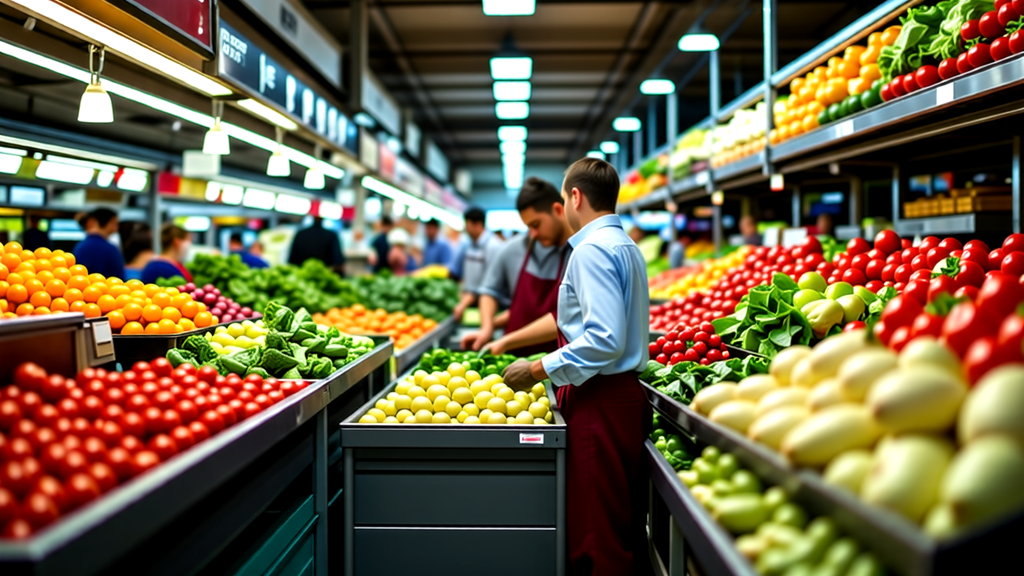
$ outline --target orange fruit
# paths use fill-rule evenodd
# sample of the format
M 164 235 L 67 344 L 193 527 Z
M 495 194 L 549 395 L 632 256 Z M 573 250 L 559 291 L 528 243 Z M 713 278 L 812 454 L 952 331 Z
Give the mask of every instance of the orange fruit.
M 84 296 L 81 290 L 74 288 L 67 288 L 63 296 L 69 303 L 71 303 L 84 300 Z
M 38 291 L 32 294 L 31 294 L 29 302 L 36 307 L 49 307 L 52 299 L 49 294 L 44 291 Z
M 18 254 L 6 253 L 0 258 L 0 262 L 6 267 L 11 270 L 15 269 L 23 262 Z
M 146 293 L 140 289 L 138 290 L 134 290 L 129 294 L 135 299 L 144 301 L 149 298 Z
M 191 298 L 188 294 L 179 294 L 172 295 L 170 305 L 180 310 Z
M 160 287 L 155 284 L 146 284 L 143 289 L 148 297 L 152 297 L 159 292 L 163 291 Z
M 53 268 L 53 266 L 48 259 L 41 259 L 34 261 L 34 264 L 36 271 L 51 271 Z
M 56 253 L 48 259 L 49 261 L 54 268 L 54 269 L 63 267 L 64 269 L 68 266 L 66 258 L 62 255 L 56 255 Z
M 19 316 L 26 316 L 31 315 L 34 310 L 34 306 L 29 303 L 21 303 L 17 308 L 15 313 Z
M 8 307 L 8 303 L 6 299 L 0 299 L 0 314 L 7 312 Z M 0 247 L 0 250 L 2 250 L 2 247 Z
M 153 304 L 165 308 L 171 305 L 171 296 L 165 292 L 158 292 L 152 295 Z
M 164 334 L 172 334 L 176 333 L 181 329 L 172 320 L 165 318 L 160 320 L 157 324 L 159 327 L 159 333 Z
M 209 326 L 213 323 L 213 318 L 210 313 L 205 311 L 201 311 L 195 315 L 194 321 L 196 328 L 201 328 Z
M 88 276 L 88 271 L 86 267 L 82 265 L 69 265 L 69 271 L 72 276 L 80 275 L 84 276 Z
M 70 280 L 71 274 L 68 268 L 64 267 L 56 267 L 52 272 L 55 278 L 60 280 L 66 283 Z
M 50 279 L 45 285 L 45 289 L 48 294 L 53 297 L 59 297 L 63 296 L 67 289 L 65 283 L 58 279 Z
M 144 328 L 140 323 L 132 321 L 133 322 L 127 322 L 121 329 L 121 334 L 140 334 L 144 333 Z
M 147 334 L 161 334 L 159 325 L 156 323 L 151 323 L 145 326 L 144 333 Z
M 45 271 L 45 270 L 36 274 L 36 279 L 43 283 L 44 285 L 54 279 L 54 274 L 50 271 Z
M 57 297 L 52 299 L 51 303 L 50 308 L 53 312 L 65 312 L 69 311 L 69 304 L 67 300 L 61 297 Z
M 48 315 L 52 313 L 49 308 L 45 306 L 41 306 L 35 308 L 32 313 L 32 315 Z
M 24 285 L 25 280 L 21 274 L 17 273 L 12 273 L 7 276 L 6 280 L 9 284 L 14 285 Z
M 108 294 L 102 296 L 98 299 L 97 304 L 101 311 L 101 313 L 105 314 L 117 308 L 116 299 Z
M 178 289 L 175 287 L 167 287 L 163 289 L 166 293 L 173 297 L 179 293 Z
M 133 298 L 126 294 L 115 297 L 116 308 L 121 309 L 133 302 Z
M 168 306 L 163 309 L 162 314 L 164 319 L 168 319 L 175 323 L 177 323 L 182 317 L 181 313 L 178 309 L 171 306 Z
M 22 245 L 16 241 L 8 241 L 4 246 L 6 252 L 11 252 L 16 250 L 19 254 L 23 249 Z
M 78 274 L 79 275 L 73 275 L 67 282 L 67 286 L 74 289 L 83 290 L 89 286 L 90 282 L 86 276 Z
M 133 303 L 129 303 L 124 306 L 122 311 L 126 319 L 130 321 L 135 321 L 142 317 L 143 312 L 143 308 L 139 304 Z
M 45 287 L 43 283 L 37 279 L 33 279 L 25 280 L 24 286 L 28 291 L 30 295 L 45 290 Z
M 91 283 L 103 283 L 106 279 L 104 275 L 97 273 L 93 273 L 88 275 L 88 277 Z
M 199 311 L 200 312 L 205 312 L 209 309 L 207 307 L 204 303 L 198 302 L 200 303 L 197 303 Z
M 142 309 L 142 317 L 148 322 L 157 322 L 163 318 L 163 310 L 158 306 L 154 304 L 149 304 Z
M 94 303 L 87 303 L 82 310 L 86 318 L 96 318 L 102 315 L 101 311 L 98 305 Z
M 126 323 L 125 317 L 121 311 L 115 310 L 108 313 L 107 317 L 110 323 L 111 328 L 115 330 L 121 329 Z
M 34 273 L 36 270 L 35 264 L 32 262 L 28 262 L 24 261 L 13 270 L 16 272 L 23 272 L 25 271 Z
M 106 285 L 111 286 L 123 285 L 125 283 L 122 279 L 115 277 L 110 277 L 106 279 Z
M 82 312 L 87 304 L 82 300 L 76 300 L 78 301 L 71 302 L 69 307 L 69 311 L 74 312 Z
M 83 289 L 83 296 L 85 301 L 89 303 L 94 303 L 98 301 L 100 297 L 104 295 L 103 292 L 98 285 L 92 284 Z
M 50 249 L 46 247 L 39 247 L 34 252 L 34 256 L 39 259 L 48 258 L 52 253 Z
M 116 297 L 124 295 L 129 295 L 131 291 L 128 287 L 122 284 L 117 284 L 109 287 L 107 293 L 112 296 Z
M 144 285 L 140 280 L 136 279 L 132 279 L 125 282 L 125 285 L 131 290 L 136 290 L 141 289 Z
M 7 289 L 6 296 L 7 300 L 15 304 L 20 304 L 28 301 L 29 295 L 28 290 L 22 284 L 13 284 Z
M 5 280 L 10 272 L 6 265 L 0 264 L 0 280 Z
M 190 320 L 186 318 L 182 318 L 177 324 L 182 328 L 182 331 L 190 331 L 196 329 L 195 324 Z
M 62 252 L 61 256 L 66 260 L 68 268 L 69 267 L 76 265 L 76 258 L 73 253 L 67 252 Z
M 186 301 L 181 307 L 181 312 L 183 317 L 189 319 L 194 318 L 199 311 L 199 305 L 194 301 Z

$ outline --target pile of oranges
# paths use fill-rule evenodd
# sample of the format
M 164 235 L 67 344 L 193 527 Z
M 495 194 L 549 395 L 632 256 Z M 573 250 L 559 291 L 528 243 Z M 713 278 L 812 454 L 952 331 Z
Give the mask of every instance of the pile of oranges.
M 0 317 L 5 318 L 66 312 L 81 312 L 88 318 L 107 316 L 113 331 L 123 334 L 173 334 L 217 324 L 218 320 L 208 311 L 206 306 L 174 288 L 165 288 L 135 280 L 127 281 L 94 273 L 90 274 L 84 266 L 76 263 L 74 255 L 63 251 L 40 248 L 33 251 L 25 250 L 15 241 L 0 247 Z
M 333 308 L 325 314 L 314 314 L 312 319 L 319 324 L 336 327 L 344 333 L 361 335 L 374 334 L 387 334 L 393 339 L 395 348 L 399 350 L 408 346 L 437 326 L 437 322 L 417 314 L 409 315 L 402 311 L 390 313 L 383 309 L 369 310 L 363 305 L 358 304 L 344 308 Z

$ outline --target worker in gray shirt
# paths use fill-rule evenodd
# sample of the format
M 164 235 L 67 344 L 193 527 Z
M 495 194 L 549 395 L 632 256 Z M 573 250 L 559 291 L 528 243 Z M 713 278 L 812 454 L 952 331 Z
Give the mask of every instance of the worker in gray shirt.
M 495 328 L 504 327 L 506 332 L 513 332 L 550 313 L 554 314 L 557 308 L 558 287 L 569 251 L 568 240 L 572 233 L 565 216 L 563 198 L 551 183 L 532 176 L 524 183 L 517 200 L 517 209 L 530 232 L 505 244 L 496 260 L 488 264 L 486 277 L 480 289 L 481 330 L 462 339 L 463 348 L 479 350 L 492 340 Z M 555 350 L 557 342 L 553 341 L 515 350 L 520 356 Z M 500 339 L 489 346 L 493 353 L 498 354 L 508 352 Z M 508 303 L 508 310 L 498 315 L 499 303 Z
M 463 281 L 461 297 L 453 312 L 456 321 L 460 321 L 466 309 L 476 303 L 484 280 L 488 264 L 497 260 L 503 242 L 485 228 L 485 213 L 481 208 L 472 207 L 464 213 L 466 232 L 471 240 L 464 253 L 461 271 Z

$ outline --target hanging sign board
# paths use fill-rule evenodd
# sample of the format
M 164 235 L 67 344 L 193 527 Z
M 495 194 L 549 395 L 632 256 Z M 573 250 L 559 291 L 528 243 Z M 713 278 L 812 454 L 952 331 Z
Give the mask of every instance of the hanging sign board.
M 218 61 L 218 75 L 231 80 L 259 96 L 262 101 L 271 103 L 301 124 L 324 137 L 329 141 L 355 154 L 359 151 L 357 139 L 358 133 L 356 125 L 322 96 L 290 74 L 285 67 L 276 62 L 254 43 L 244 37 L 228 24 L 222 22 L 220 26 L 220 49 Z
M 214 0 L 107 0 L 109 2 L 186 45 L 210 57 L 214 56 L 215 25 Z
M 241 0 L 270 27 L 299 53 L 331 83 L 338 88 L 342 88 L 342 65 L 341 48 L 316 22 L 312 21 L 312 16 L 298 5 L 290 0 Z
M 385 178 L 395 182 L 396 155 L 385 143 L 381 142 L 378 147 L 379 148 L 378 157 L 379 161 L 378 172 Z
M 395 163 L 395 167 L 393 180 L 399 188 L 421 199 L 424 195 L 424 184 L 423 177 L 417 169 L 409 162 L 397 157 Z
M 368 69 L 364 74 L 362 80 L 361 105 L 364 110 L 370 114 L 392 135 L 400 135 L 402 126 L 401 114 L 399 109 L 384 87 Z
M 424 161 L 426 170 L 437 179 L 445 182 L 449 181 L 449 161 L 438 146 L 431 140 L 427 140 L 425 148 L 425 159 Z

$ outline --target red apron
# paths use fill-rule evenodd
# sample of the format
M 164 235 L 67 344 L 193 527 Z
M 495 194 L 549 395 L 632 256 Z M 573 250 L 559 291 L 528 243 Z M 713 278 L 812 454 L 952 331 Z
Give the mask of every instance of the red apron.
M 530 241 L 518 278 L 509 309 L 509 318 L 505 328 L 506 334 L 524 327 L 548 313 L 556 314 L 557 309 L 558 291 L 565 260 L 565 253 L 560 254 L 560 264 L 557 279 L 542 279 L 527 272 L 527 267 L 534 244 Z M 515 350 L 516 355 L 523 357 L 543 352 L 551 352 L 557 349 L 556 341 L 524 347 Z
M 571 385 L 556 387 L 556 397 L 559 409 L 567 424 L 566 487 L 567 549 L 569 565 L 565 574 L 571 576 L 646 576 L 653 573 L 649 559 L 646 527 L 649 481 L 643 457 L 644 442 L 651 432 L 652 410 L 636 372 L 628 372 L 611 375 L 596 375 L 579 386 Z M 558 346 L 565 346 L 568 342 L 559 329 Z

